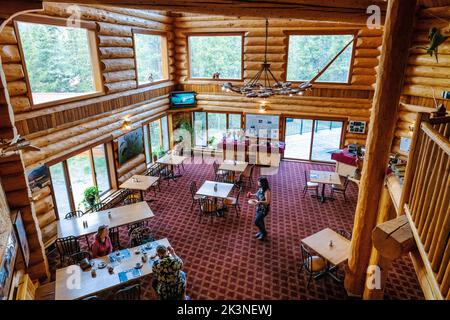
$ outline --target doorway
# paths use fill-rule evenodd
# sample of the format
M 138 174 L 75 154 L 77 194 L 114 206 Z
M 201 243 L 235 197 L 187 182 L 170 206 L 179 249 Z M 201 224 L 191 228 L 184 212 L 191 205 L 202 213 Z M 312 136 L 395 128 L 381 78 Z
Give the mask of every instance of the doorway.
M 331 158 L 331 154 L 340 148 L 342 139 L 344 125 L 344 121 L 334 120 L 308 119 L 302 118 L 285 118 L 285 137 L 286 147 L 284 157 L 290 159 L 304 160 L 326 162 L 335 162 Z

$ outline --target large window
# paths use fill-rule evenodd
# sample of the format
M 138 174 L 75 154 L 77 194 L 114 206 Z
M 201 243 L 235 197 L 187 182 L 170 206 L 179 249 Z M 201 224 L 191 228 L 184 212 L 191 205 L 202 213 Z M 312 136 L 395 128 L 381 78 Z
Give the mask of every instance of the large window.
M 308 160 L 327 162 L 336 162 L 331 159 L 331 154 L 340 148 L 343 129 L 343 121 L 320 120 L 293 118 L 286 118 L 285 127 L 285 137 L 286 147 L 284 155 L 286 158 L 290 158 Z
M 76 28 L 63 26 L 17 21 L 17 28 L 24 59 L 26 72 L 31 92 L 32 101 L 34 105 L 60 100 L 66 100 L 97 93 L 102 91 L 101 83 L 99 79 L 98 60 L 95 48 L 95 37 L 94 32 L 85 28 Z
M 222 142 L 224 137 L 226 138 L 231 137 L 231 138 L 236 137 L 241 128 L 241 114 L 225 113 L 197 112 L 194 112 L 193 116 L 194 118 L 194 140 L 196 146 L 210 146 L 214 148 L 216 147 L 218 143 Z
M 144 126 L 144 138 L 146 158 L 147 163 L 151 163 L 155 157 L 158 158 L 163 154 L 169 150 L 169 138 L 168 123 L 167 116 L 165 116 L 156 120 L 155 120 Z
M 220 75 L 220 79 L 242 79 L 242 61 L 243 37 L 240 33 L 239 35 L 192 35 L 188 37 L 189 57 L 189 70 L 190 78 L 208 79 L 212 79 L 214 73 L 218 72 Z
M 134 42 L 136 58 L 136 63 L 138 83 L 140 85 L 150 84 L 150 83 L 168 79 L 167 48 L 167 41 L 165 36 L 161 34 L 151 34 L 134 32 Z
M 308 35 L 289 35 L 289 44 L 287 70 L 287 81 L 306 81 L 310 80 L 334 58 L 336 54 L 340 52 L 353 38 L 354 34 L 337 34 L 321 35 L 312 34 Z M 317 80 L 318 82 L 349 83 L 350 69 L 352 59 L 353 45 L 349 45 L 345 50 Z
M 92 186 L 98 186 L 101 195 L 111 188 L 106 152 L 105 145 L 102 144 L 71 157 L 63 161 L 50 166 L 50 170 L 52 183 L 58 212 L 61 218 L 68 212 L 80 209 L 85 210 L 82 203 L 85 189 Z

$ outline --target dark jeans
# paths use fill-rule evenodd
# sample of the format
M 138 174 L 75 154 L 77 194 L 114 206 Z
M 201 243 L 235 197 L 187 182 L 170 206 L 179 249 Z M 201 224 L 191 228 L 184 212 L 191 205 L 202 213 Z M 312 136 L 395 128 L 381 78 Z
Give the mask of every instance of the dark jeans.
M 265 236 L 267 235 L 267 231 L 265 227 L 264 219 L 266 215 L 264 212 L 258 211 L 257 210 L 254 223 L 259 229 L 263 236 Z

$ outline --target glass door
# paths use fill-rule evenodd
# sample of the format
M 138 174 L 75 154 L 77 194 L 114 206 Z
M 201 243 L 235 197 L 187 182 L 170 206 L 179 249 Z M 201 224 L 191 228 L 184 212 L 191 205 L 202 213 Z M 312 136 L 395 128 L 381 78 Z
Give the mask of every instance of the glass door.
M 318 161 L 336 162 L 331 159 L 331 154 L 340 148 L 342 131 L 343 127 L 343 122 L 339 121 L 333 121 L 315 120 L 314 127 L 314 136 L 312 145 L 311 160 Z
M 306 160 L 310 160 L 310 154 L 312 135 L 313 124 L 313 120 L 307 119 L 286 118 L 285 135 L 285 140 L 286 146 L 284 156 L 286 158 Z
M 342 135 L 343 125 L 343 121 L 320 120 L 314 119 L 286 118 L 285 127 L 285 140 L 286 146 L 284 156 L 285 158 L 326 162 L 335 162 L 331 158 L 331 154 L 335 151 L 340 148 Z

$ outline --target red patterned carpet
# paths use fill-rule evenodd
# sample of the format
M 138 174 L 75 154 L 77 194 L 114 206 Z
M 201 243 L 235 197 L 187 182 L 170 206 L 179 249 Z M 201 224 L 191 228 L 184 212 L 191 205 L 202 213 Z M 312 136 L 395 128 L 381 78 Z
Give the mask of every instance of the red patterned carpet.
M 198 208 L 191 212 L 191 199 L 188 183 L 194 179 L 199 187 L 206 179 L 213 180 L 213 165 L 199 164 L 187 164 L 182 177 L 175 182 L 163 182 L 161 191 L 150 205 L 156 216 L 148 222 L 156 239 L 167 237 L 177 253 L 183 260 L 188 282 L 187 293 L 194 300 L 211 299 L 347 299 L 343 285 L 335 282 L 329 276 L 312 282 L 306 290 L 307 275 L 300 271 L 300 240 L 326 227 L 352 230 L 357 194 L 357 187 L 351 183 L 347 192 L 349 202 L 345 203 L 340 194 L 335 195 L 336 199 L 322 204 L 307 194 L 303 199 L 304 169 L 334 170 L 332 166 L 283 161 L 277 175 L 268 177 L 273 194 L 271 212 L 265 219 L 269 234 L 265 241 L 259 241 L 253 237 L 257 230 L 253 223 L 254 208 L 249 206 L 244 196 L 240 200 L 242 210 L 240 216 L 236 217 L 233 209 L 223 217 L 217 217 L 212 220 L 204 218 L 200 223 L 198 219 Z M 424 299 L 415 275 L 411 262 L 406 258 L 395 263 L 389 275 L 385 299 Z M 143 280 L 144 298 L 155 299 L 149 280 Z M 121 234 L 124 247 L 128 239 L 125 228 Z M 257 169 L 255 177 L 260 173 Z

